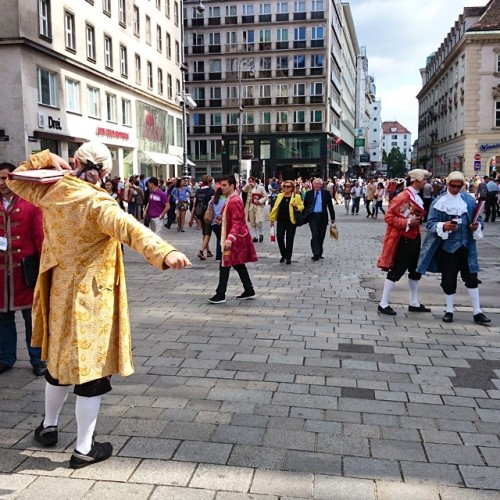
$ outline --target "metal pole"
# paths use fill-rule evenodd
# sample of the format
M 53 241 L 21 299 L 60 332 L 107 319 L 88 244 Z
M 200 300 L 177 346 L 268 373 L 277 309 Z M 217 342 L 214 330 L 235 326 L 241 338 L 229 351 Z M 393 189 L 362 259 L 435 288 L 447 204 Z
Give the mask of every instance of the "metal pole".
M 182 74 L 182 95 L 181 93 L 182 101 L 182 112 L 183 134 L 183 177 L 189 177 L 189 172 L 187 160 L 187 121 L 186 104 L 185 81 L 185 72 L 183 69 Z
M 242 122 L 243 112 L 241 90 L 241 65 L 244 59 L 240 59 L 238 63 L 238 97 L 239 107 L 238 130 L 238 166 L 239 170 L 238 174 L 241 175 L 242 167 Z

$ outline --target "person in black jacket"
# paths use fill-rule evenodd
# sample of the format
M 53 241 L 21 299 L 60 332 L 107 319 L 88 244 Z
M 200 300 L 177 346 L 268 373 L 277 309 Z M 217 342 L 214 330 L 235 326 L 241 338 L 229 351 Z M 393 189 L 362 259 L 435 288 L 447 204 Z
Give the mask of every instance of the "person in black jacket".
M 335 225 L 335 213 L 330 192 L 323 188 L 323 180 L 317 177 L 313 182 L 313 189 L 305 193 L 304 202 L 304 212 L 307 218 L 311 232 L 311 249 L 313 254 L 312 259 L 316 261 L 323 258 L 323 245 L 330 214 L 331 225 Z

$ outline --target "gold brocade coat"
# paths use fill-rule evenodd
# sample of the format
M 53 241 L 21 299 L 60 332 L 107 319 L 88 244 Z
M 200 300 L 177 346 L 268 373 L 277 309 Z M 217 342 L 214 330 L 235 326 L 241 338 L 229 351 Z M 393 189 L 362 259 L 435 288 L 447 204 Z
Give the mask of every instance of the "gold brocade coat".
M 35 290 L 33 309 L 33 327 L 32 346 L 42 347 L 42 359 L 47 359 L 49 373 L 62 384 L 80 384 L 114 374 L 125 376 L 133 374 L 130 327 L 123 260 L 120 241 L 143 255 L 149 263 L 165 270 L 164 259 L 174 248 L 122 210 L 116 201 L 100 188 L 67 174 L 53 185 L 15 180 L 8 181 L 9 189 L 42 209 L 45 235 L 41 257 L 39 278 Z M 17 171 L 42 168 L 50 165 L 49 151 L 43 151 L 32 156 Z

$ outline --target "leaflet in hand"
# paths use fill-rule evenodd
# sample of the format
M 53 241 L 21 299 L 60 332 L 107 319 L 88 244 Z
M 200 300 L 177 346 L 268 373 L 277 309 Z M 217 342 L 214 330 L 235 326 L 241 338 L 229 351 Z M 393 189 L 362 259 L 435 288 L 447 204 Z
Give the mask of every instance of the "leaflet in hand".
M 477 203 L 473 213 L 472 221 L 472 225 L 473 224 L 477 223 L 478 220 L 480 216 L 481 216 L 484 209 L 485 204 L 485 200 L 479 200 Z
M 43 169 L 36 169 L 38 170 L 33 170 L 15 171 L 8 174 L 9 179 L 16 180 L 20 180 L 32 182 L 45 183 L 52 183 L 56 182 L 62 178 L 65 174 L 71 172 L 67 170 Z

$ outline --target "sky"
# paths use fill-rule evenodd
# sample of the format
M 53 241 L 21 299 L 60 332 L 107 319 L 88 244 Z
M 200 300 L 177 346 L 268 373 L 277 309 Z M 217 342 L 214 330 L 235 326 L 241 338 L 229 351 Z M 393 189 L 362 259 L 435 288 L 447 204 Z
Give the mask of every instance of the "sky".
M 398 121 L 412 133 L 412 143 L 418 138 L 418 103 L 416 96 L 422 87 L 419 69 L 424 67 L 428 56 L 437 50 L 466 6 L 485 6 L 489 0 L 349 0 L 359 45 L 366 47 L 370 75 L 374 76 L 378 101 L 381 100 L 382 121 Z

